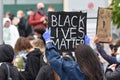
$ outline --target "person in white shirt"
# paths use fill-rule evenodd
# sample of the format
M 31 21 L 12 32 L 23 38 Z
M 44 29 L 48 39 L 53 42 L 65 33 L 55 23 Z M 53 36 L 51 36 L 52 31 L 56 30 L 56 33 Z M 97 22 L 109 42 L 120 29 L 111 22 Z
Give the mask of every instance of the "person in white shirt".
M 11 24 L 11 20 L 8 18 L 3 18 L 3 39 L 5 43 L 5 44 L 9 44 L 10 45 L 14 48 L 14 46 L 16 42 L 19 37 L 19 33 L 18 32 L 17 27 L 15 27 L 15 26 Z

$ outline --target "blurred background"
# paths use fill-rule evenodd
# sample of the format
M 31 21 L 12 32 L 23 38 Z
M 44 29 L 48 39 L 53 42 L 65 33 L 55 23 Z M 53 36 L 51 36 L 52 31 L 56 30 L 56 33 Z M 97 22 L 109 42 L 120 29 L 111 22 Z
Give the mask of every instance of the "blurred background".
M 78 11 L 83 10 L 87 11 L 87 17 L 88 15 L 87 24 L 87 33 L 90 38 L 93 38 L 91 37 L 95 36 L 96 31 L 97 15 L 98 7 L 108 8 L 112 10 L 114 9 L 115 10 L 116 8 L 116 12 L 114 11 L 113 10 L 114 14 L 112 14 L 117 16 L 115 17 L 114 15 L 113 20 L 111 24 L 111 33 L 112 31 L 111 35 L 113 39 L 120 37 L 120 28 L 119 30 L 120 23 L 119 19 L 118 19 L 120 15 L 120 11 L 117 10 L 120 8 L 119 2 L 120 4 L 120 0 L 3 0 L 4 10 L 3 10 L 5 15 L 6 12 L 10 12 L 16 16 L 16 12 L 19 10 L 23 10 L 24 12 L 25 13 L 26 13 L 26 9 L 31 8 L 35 11 L 36 9 L 36 4 L 39 2 L 43 2 L 45 5 L 45 10 L 47 14 L 47 7 L 51 5 L 55 7 L 55 11 Z M 115 22 L 115 21 L 117 18 L 117 22 Z M 118 5 L 117 6 L 117 7 L 114 6 Z M 118 16 L 116 15 L 117 13 L 118 15 Z

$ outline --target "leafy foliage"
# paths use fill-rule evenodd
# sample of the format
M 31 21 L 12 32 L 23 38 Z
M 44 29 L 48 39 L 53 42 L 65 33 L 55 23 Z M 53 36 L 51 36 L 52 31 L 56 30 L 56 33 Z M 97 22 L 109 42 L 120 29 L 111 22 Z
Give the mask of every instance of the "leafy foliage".
M 113 24 L 117 26 L 117 28 L 120 28 L 120 0 L 112 0 L 112 5 L 111 3 L 112 7 L 112 18 Z

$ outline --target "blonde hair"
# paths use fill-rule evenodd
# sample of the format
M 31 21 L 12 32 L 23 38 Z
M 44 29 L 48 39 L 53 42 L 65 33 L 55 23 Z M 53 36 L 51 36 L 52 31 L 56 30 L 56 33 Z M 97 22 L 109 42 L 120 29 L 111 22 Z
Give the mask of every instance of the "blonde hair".
M 36 39 L 38 40 L 33 40 L 31 43 L 34 48 L 39 48 L 41 52 L 44 52 L 45 50 L 45 45 L 42 39 Z
M 21 14 L 23 18 L 24 16 L 25 18 L 25 12 L 24 14 L 23 10 L 19 10 L 18 9 L 17 14 Z

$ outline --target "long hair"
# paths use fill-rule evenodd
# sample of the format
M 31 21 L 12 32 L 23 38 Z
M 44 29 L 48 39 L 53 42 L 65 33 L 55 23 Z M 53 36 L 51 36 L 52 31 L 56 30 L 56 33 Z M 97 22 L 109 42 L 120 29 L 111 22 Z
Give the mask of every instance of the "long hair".
M 99 80 L 97 79 L 102 80 L 103 80 L 103 76 L 102 71 L 100 65 L 99 59 L 98 58 L 96 54 L 95 56 L 95 54 L 91 47 L 87 45 L 83 44 L 79 44 L 81 45 L 76 46 L 75 50 L 75 54 L 77 61 L 78 64 L 80 68 L 84 73 L 87 79 L 88 80 Z

